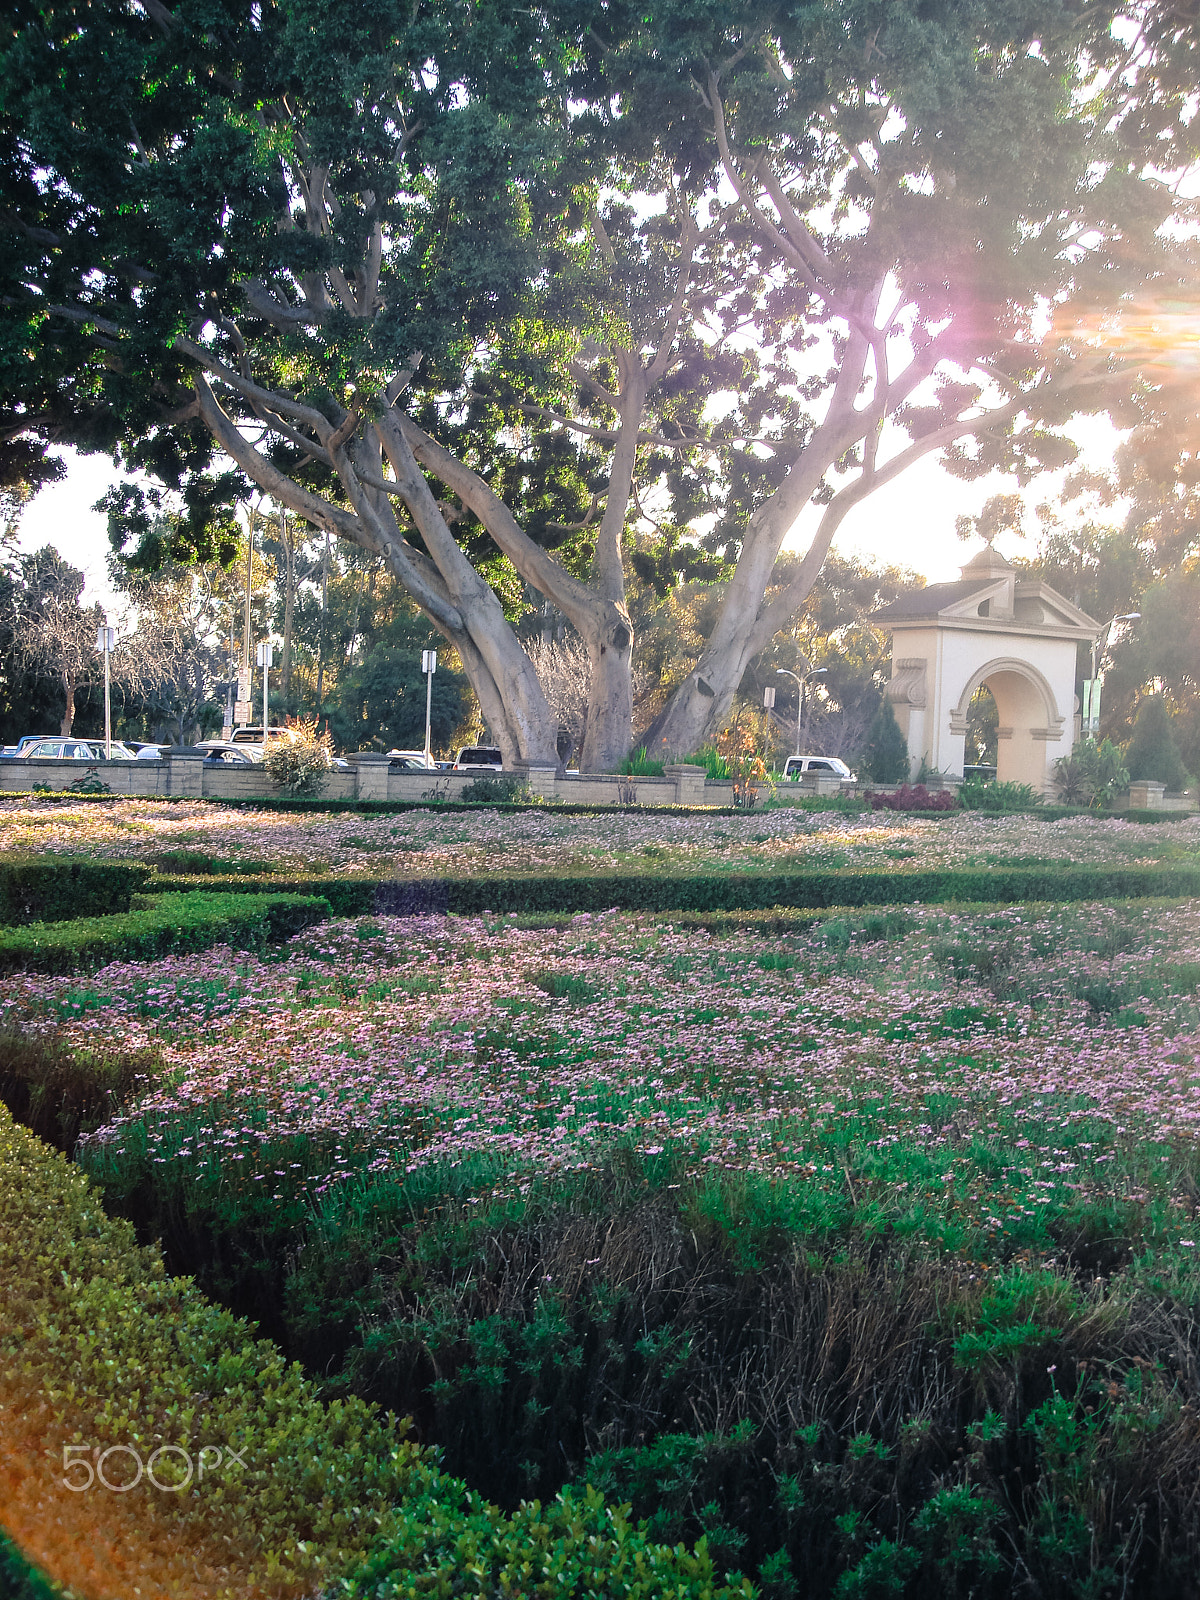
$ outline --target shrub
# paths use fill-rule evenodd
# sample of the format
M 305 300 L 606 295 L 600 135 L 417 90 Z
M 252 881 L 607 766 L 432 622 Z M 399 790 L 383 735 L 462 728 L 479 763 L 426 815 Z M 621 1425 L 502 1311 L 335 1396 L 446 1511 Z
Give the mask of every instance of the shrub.
M 62 1441 L 126 1445 L 148 1456 L 158 1445 L 209 1446 L 245 1455 L 235 1489 L 216 1478 L 193 1494 L 157 1498 L 181 1525 L 242 1552 L 247 1568 L 292 1579 L 364 1554 L 417 1456 L 392 1426 L 361 1400 L 322 1405 L 301 1373 L 247 1325 L 206 1300 L 189 1280 L 167 1278 L 157 1249 L 138 1247 L 131 1224 L 106 1218 L 94 1188 L 75 1168 L 0 1111 L 0 1277 L 7 1313 L 0 1331 L 0 1374 L 7 1390 L 41 1405 L 47 1444 L 61 1460 Z M 170 1482 L 176 1456 L 160 1467 L 159 1476 Z M 29 1462 L 29 1471 L 45 1472 L 42 1461 Z
M 59 1460 L 64 1443 L 124 1447 L 146 1458 L 162 1445 L 236 1453 L 242 1464 L 233 1483 L 213 1473 L 186 1496 L 138 1484 L 144 1513 L 240 1557 L 232 1588 L 245 1594 L 249 1581 L 269 1581 L 273 1592 L 311 1586 L 369 1558 L 363 1577 L 335 1591 L 374 1597 L 421 1594 L 630 1595 L 652 1600 L 730 1600 L 750 1587 L 718 1587 L 708 1555 L 653 1546 L 595 1494 L 521 1507 L 509 1518 L 487 1505 L 404 1439 L 404 1430 L 357 1397 L 323 1403 L 301 1372 L 247 1324 L 209 1302 L 190 1280 L 167 1277 L 158 1248 L 138 1246 L 131 1224 L 106 1217 L 94 1188 L 77 1169 L 0 1111 L 0 1288 L 7 1312 L 0 1328 L 0 1384 L 42 1434 L 42 1448 L 11 1469 L 44 1476 L 46 1451 Z M 177 1453 L 158 1461 L 159 1482 L 183 1482 L 184 1462 Z
M 211 889 L 237 893 L 286 891 L 322 895 L 338 915 L 389 914 L 571 913 L 609 909 L 695 912 L 796 907 L 891 905 L 954 900 L 992 902 L 1056 900 L 1068 901 L 1155 896 L 1187 896 L 1200 893 L 1200 870 L 1188 866 L 1038 867 L 1017 866 L 882 872 L 818 871 L 801 873 L 655 874 L 594 873 L 587 876 L 564 875 L 397 880 L 348 879 L 212 878 Z M 162 879 L 156 886 L 164 890 L 196 890 L 196 879 Z
M 906 783 L 893 793 L 876 793 L 868 791 L 865 796 L 873 810 L 887 809 L 900 812 L 915 811 L 945 812 L 957 809 L 958 801 L 953 791 L 944 789 L 930 793 L 923 783 L 912 787 Z
M 747 1580 L 721 1584 L 704 1541 L 693 1552 L 650 1542 L 644 1530 L 630 1524 L 626 1508 L 610 1508 L 594 1487 L 565 1491 L 544 1507 L 536 1500 L 524 1504 L 510 1517 L 440 1474 L 432 1474 L 415 1494 L 410 1488 L 404 1531 L 386 1542 L 358 1572 L 336 1590 L 351 1600 L 409 1600 L 418 1596 L 519 1597 L 523 1600 L 555 1600 L 569 1596 L 586 1596 L 593 1600 L 718 1600 L 751 1599 L 754 1592 Z
M 45 856 L 13 858 L 0 862 L 0 927 L 32 921 L 56 922 L 128 911 L 133 894 L 145 887 L 150 877 L 149 867 L 140 863 Z
M 640 777 L 660 777 L 664 774 L 665 761 L 649 758 L 646 747 L 642 746 L 624 760 L 618 770 L 622 775 Z
M 871 780 L 881 783 L 896 783 L 905 781 L 909 775 L 909 758 L 907 742 L 898 724 L 890 698 L 885 693 L 869 728 L 864 751 L 859 762 L 860 768 Z
M 958 798 L 962 808 L 989 812 L 1004 813 L 1019 812 L 1042 806 L 1044 802 L 1043 796 L 1031 785 L 1014 782 L 989 782 L 977 779 L 964 781 L 959 790 Z
M 60 973 L 102 965 L 115 960 L 149 960 L 167 953 L 204 949 L 223 941 L 242 948 L 258 948 L 330 915 L 329 901 L 316 896 L 284 894 L 192 893 L 137 897 L 131 911 L 110 916 L 78 918 L 72 922 L 38 923 L 0 931 L 0 972 L 29 971 Z
M 1164 784 L 1168 790 L 1177 791 L 1186 787 L 1188 777 L 1172 730 L 1170 713 L 1162 695 L 1152 695 L 1143 700 L 1137 714 L 1131 741 L 1126 752 L 1125 761 L 1130 780 L 1150 780 Z
M 467 804 L 502 804 L 525 803 L 533 799 L 526 781 L 515 775 L 496 775 L 484 774 L 465 786 L 460 795 L 460 800 Z
M 706 781 L 725 782 L 731 780 L 732 774 L 724 757 L 714 744 L 706 744 L 697 751 L 684 758 L 684 763 L 704 767 L 706 774 Z
M 152 1050 L 71 1048 L 57 1034 L 37 1032 L 0 1034 L 0 1099 L 19 1122 L 68 1155 L 73 1154 L 80 1135 L 93 1130 L 116 1114 L 160 1074 L 160 1059 Z
M 767 768 L 761 749 L 764 737 L 749 718 L 736 720 L 721 732 L 717 747 L 733 782 L 735 806 L 750 809 L 757 802 L 760 786 L 766 786 L 770 795 L 774 793 L 774 783 Z
M 333 752 L 329 732 L 319 730 L 317 719 L 287 719 L 287 736 L 268 741 L 262 766 L 276 787 L 294 796 L 313 796 L 319 794 L 333 766 Z
M 1058 758 L 1055 764 L 1055 780 L 1058 787 L 1060 800 L 1068 804 L 1095 808 L 1110 804 L 1114 793 L 1128 785 L 1129 774 L 1123 763 L 1120 751 L 1107 738 L 1098 745 L 1090 737 L 1078 741 L 1068 756 Z

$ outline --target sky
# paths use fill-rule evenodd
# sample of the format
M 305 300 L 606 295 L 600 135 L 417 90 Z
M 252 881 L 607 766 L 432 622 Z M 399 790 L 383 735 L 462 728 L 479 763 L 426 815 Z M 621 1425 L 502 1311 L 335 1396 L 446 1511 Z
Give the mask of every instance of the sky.
M 843 523 L 834 549 L 913 569 L 932 582 L 951 581 L 978 546 L 963 543 L 954 531 L 957 516 L 977 514 L 990 494 L 1017 492 L 1015 480 L 998 473 L 970 484 L 948 475 L 934 456 L 922 461 L 854 508 Z M 119 611 L 104 565 L 108 549 L 105 517 L 91 508 L 118 476 L 107 457 L 81 455 L 67 450 L 68 472 L 63 482 L 46 487 L 25 510 L 20 529 L 19 548 L 29 551 L 49 543 L 86 574 L 85 603 L 96 600 Z M 1109 464 L 1120 436 L 1104 419 L 1079 420 L 1072 431 L 1088 462 L 1098 468 Z M 1027 518 L 1028 536 L 1022 541 L 1011 535 L 1000 537 L 997 547 L 1010 557 L 1035 553 L 1033 506 L 1056 496 L 1063 474 L 1044 474 L 1023 493 L 1032 514 Z M 816 517 L 799 522 L 790 542 L 804 547 Z

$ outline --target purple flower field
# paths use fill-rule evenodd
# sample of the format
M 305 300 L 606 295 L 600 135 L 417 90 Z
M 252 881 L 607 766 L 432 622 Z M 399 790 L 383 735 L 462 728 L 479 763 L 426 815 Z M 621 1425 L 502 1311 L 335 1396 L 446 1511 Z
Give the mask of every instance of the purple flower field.
M 503 815 L 490 807 L 468 812 L 416 811 L 393 815 L 282 814 L 265 810 L 231 810 L 212 803 L 119 799 L 104 805 L 13 798 L 0 801 L 0 850 L 18 853 L 65 853 L 138 859 L 173 850 L 205 851 L 225 859 L 269 862 L 277 870 L 416 876 L 495 872 L 874 868 L 895 871 L 922 868 L 1030 864 L 1128 865 L 1171 861 L 1190 864 L 1200 858 L 1200 815 L 1146 827 L 1117 817 L 1080 817 L 1045 821 L 1029 815 L 991 816 L 968 812 L 933 818 L 900 813 L 873 813 L 862 817 L 779 808 L 740 816 L 657 814 L 652 810 L 622 814 L 559 815 L 552 806 Z
M 147 965 L 115 964 L 87 978 L 22 976 L 4 984 L 2 1022 L 92 1048 L 151 1047 L 162 1066 L 137 1103 L 87 1140 L 81 1159 L 99 1170 L 134 1160 L 232 1195 L 256 1189 L 264 1202 L 318 1201 L 370 1181 L 401 1182 L 476 1205 L 566 1183 L 575 1187 L 623 1160 L 667 1187 L 772 1180 L 821 1228 L 875 1205 L 891 1227 L 940 1244 L 1007 1247 L 1038 1239 L 1043 1213 L 1084 1203 L 1133 1208 L 1148 1236 L 1189 1246 L 1196 1231 L 1184 1179 L 1200 1126 L 1200 903 L 956 911 L 924 906 L 875 917 L 818 921 L 786 937 L 682 929 L 660 919 L 614 912 L 530 927 L 517 918 L 357 919 L 310 928 L 269 961 L 222 949 Z

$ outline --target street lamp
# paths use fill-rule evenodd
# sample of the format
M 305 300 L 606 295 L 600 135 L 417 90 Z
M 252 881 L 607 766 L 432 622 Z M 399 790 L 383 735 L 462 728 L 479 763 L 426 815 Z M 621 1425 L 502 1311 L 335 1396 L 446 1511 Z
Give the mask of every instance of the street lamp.
M 1098 664 L 1106 650 L 1111 630 L 1118 622 L 1140 620 L 1141 613 L 1135 612 L 1113 615 L 1091 642 L 1091 677 L 1084 683 L 1081 710 L 1081 724 L 1088 733 L 1098 732 L 1099 726 L 1101 687 L 1098 677 Z
M 793 677 L 797 683 L 799 688 L 798 709 L 796 731 L 796 747 L 795 754 L 798 759 L 801 754 L 801 732 L 803 720 L 804 698 L 805 685 L 814 678 L 827 675 L 828 669 L 815 669 L 802 676 L 788 669 L 776 668 L 777 674 L 787 675 Z

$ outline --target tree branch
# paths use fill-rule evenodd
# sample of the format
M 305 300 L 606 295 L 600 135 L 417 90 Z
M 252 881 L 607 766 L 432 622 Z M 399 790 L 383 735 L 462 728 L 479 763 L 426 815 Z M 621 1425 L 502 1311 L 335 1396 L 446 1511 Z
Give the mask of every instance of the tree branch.
M 392 412 L 392 419 L 419 463 L 448 485 L 480 520 L 498 547 L 511 561 L 522 577 L 550 599 L 579 627 L 578 619 L 592 616 L 596 599 L 587 585 L 572 577 L 551 555 L 529 538 L 509 509 L 480 476 L 433 439 L 403 412 Z

